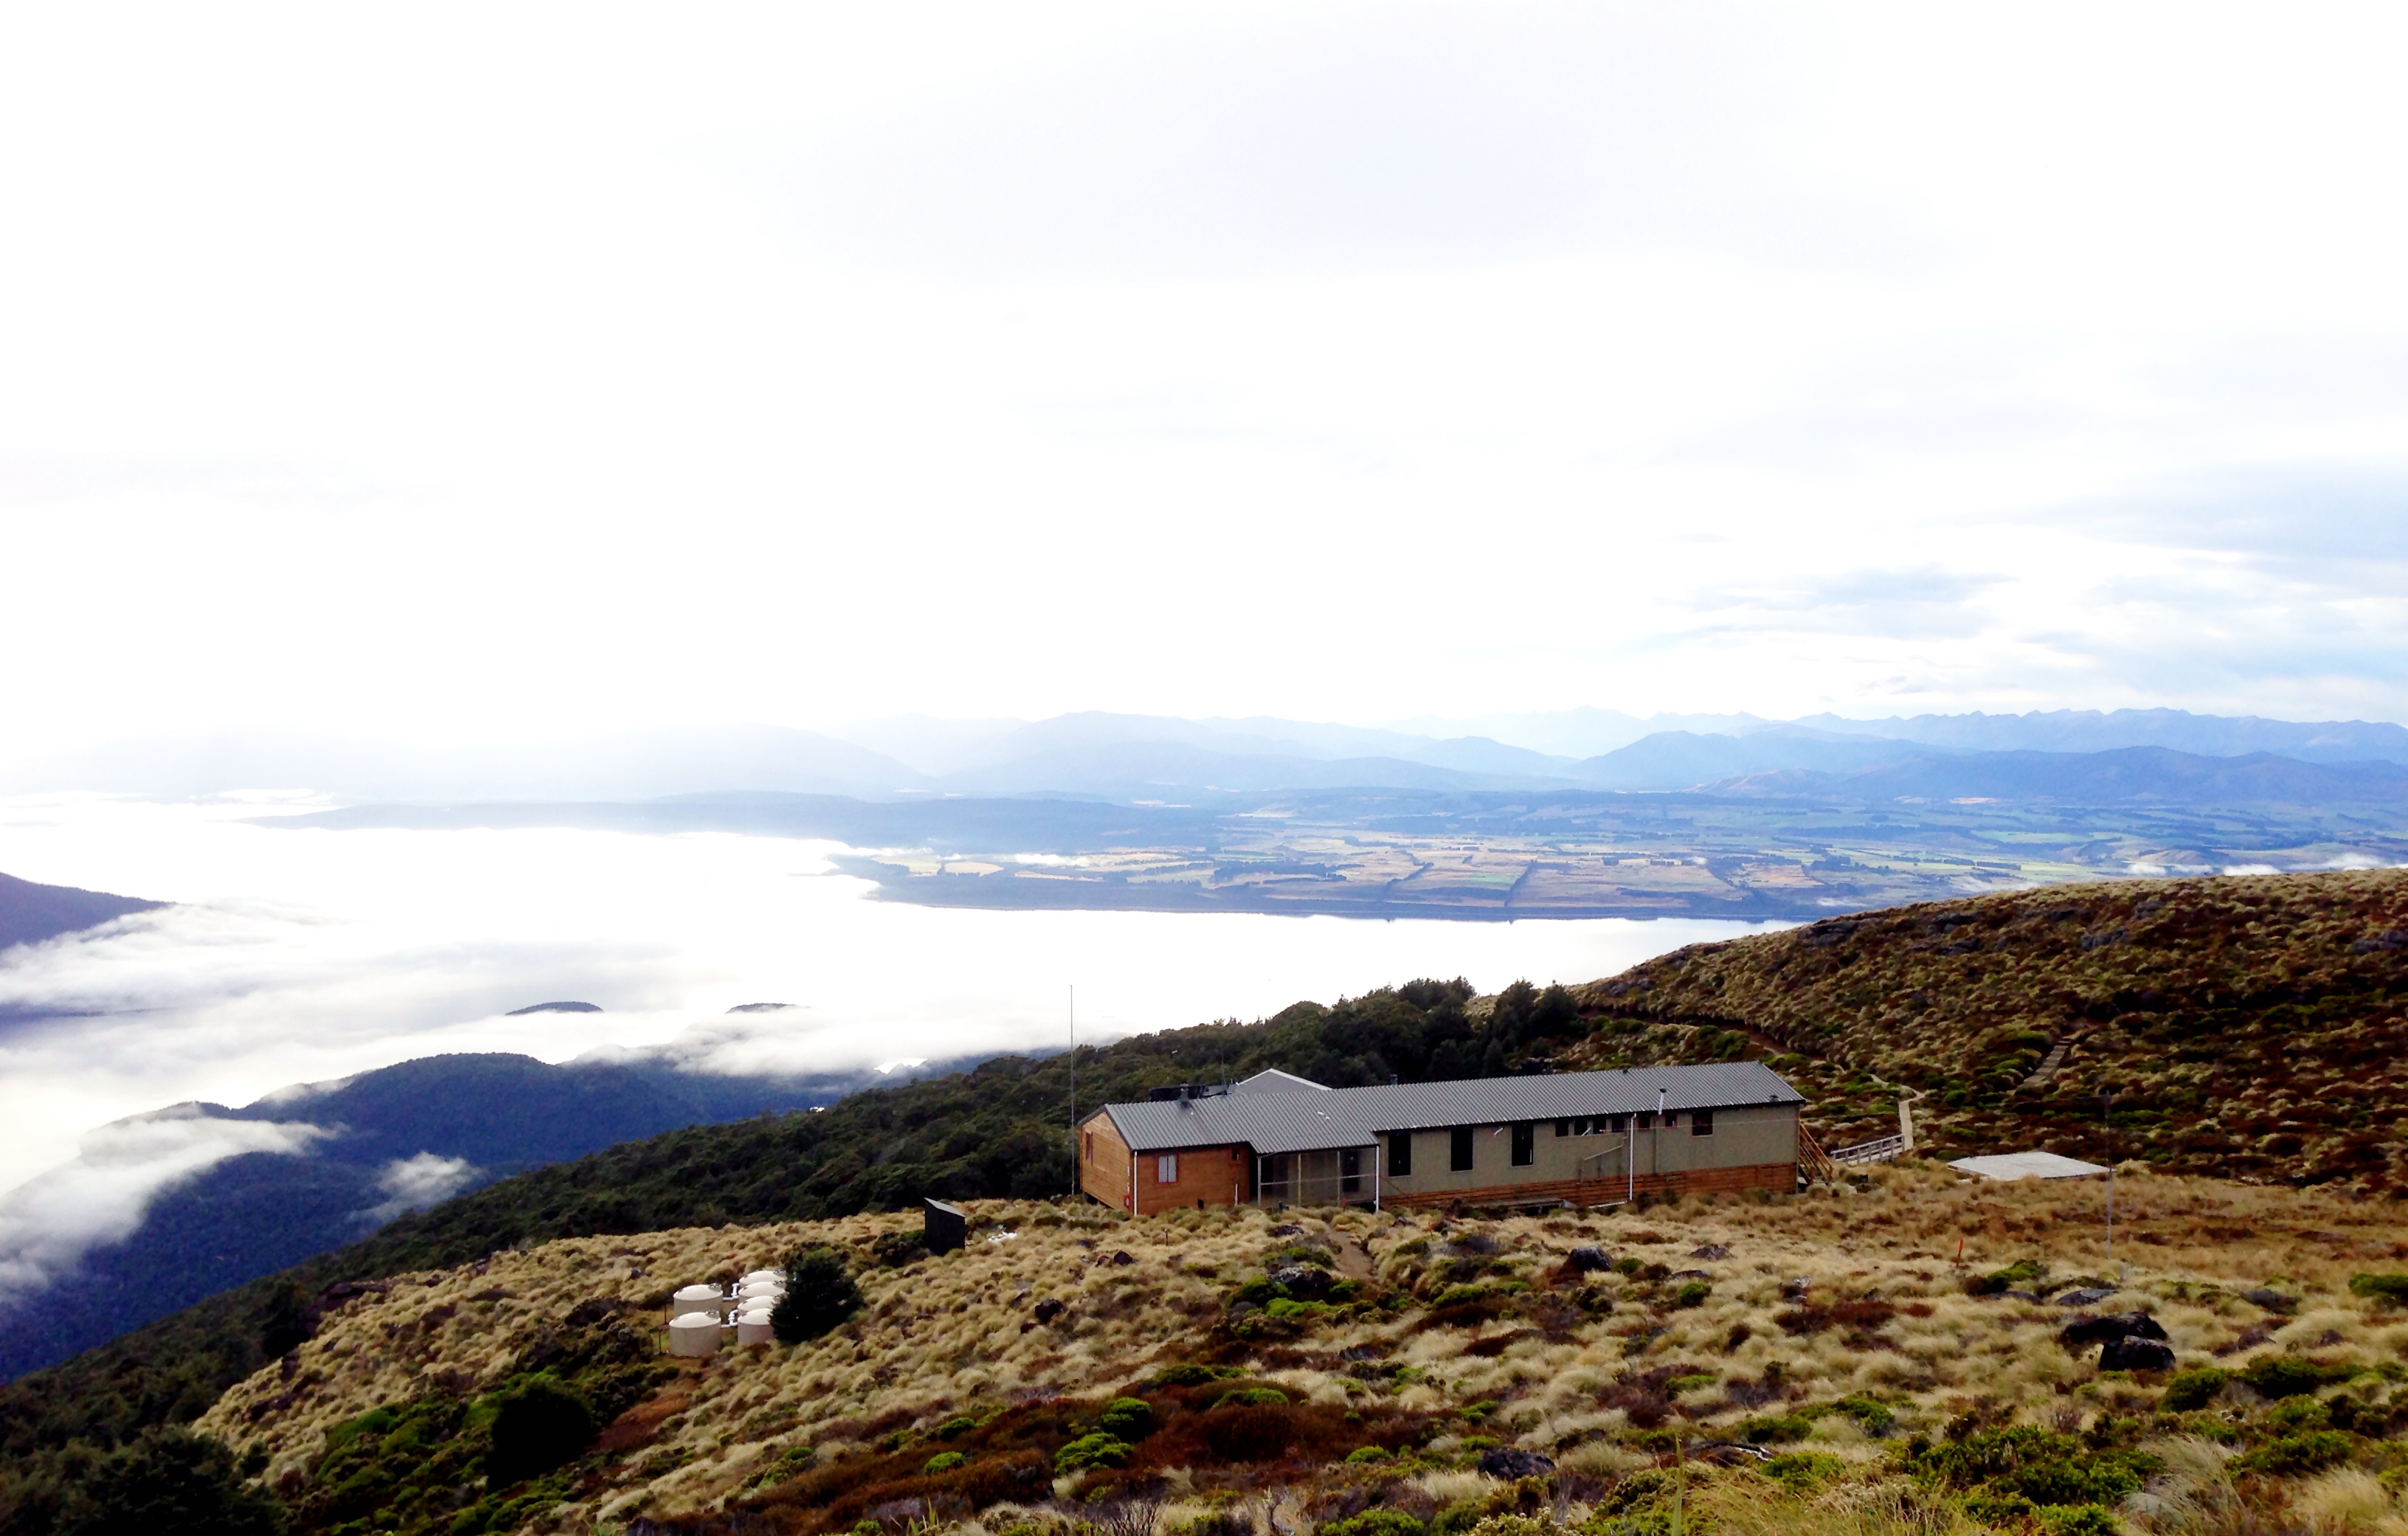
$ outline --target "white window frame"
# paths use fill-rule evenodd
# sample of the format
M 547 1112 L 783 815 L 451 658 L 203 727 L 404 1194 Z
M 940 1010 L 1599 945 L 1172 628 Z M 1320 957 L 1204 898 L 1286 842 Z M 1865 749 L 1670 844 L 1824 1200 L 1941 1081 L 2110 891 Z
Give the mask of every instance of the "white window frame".
M 1156 1182 L 1158 1185 L 1176 1184 L 1179 1179 L 1177 1153 L 1158 1154 L 1155 1158 Z

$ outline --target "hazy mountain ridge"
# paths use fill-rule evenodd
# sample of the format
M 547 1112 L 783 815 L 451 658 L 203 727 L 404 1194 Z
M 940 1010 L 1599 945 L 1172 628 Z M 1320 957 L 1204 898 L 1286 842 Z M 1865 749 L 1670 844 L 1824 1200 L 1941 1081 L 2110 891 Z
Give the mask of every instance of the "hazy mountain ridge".
M 41 942 L 122 917 L 163 908 L 166 903 L 70 887 L 41 884 L 0 873 L 0 951 L 15 945 Z
M 915 717 L 815 731 L 747 725 L 630 733 L 582 740 L 439 751 L 332 739 L 211 737 L 128 742 L 14 764 L 0 772 L 0 788 L 12 792 L 79 790 L 177 796 L 304 789 L 348 801 L 620 800 L 731 791 L 836 794 L 874 799 L 907 795 L 1093 795 L 1137 800 L 1167 791 L 1338 787 L 1685 789 L 1749 773 L 1785 769 L 1844 770 L 1914 753 L 2093 752 L 2149 746 L 2216 757 L 2269 753 L 2314 762 L 2408 761 L 2408 727 L 2368 722 L 2295 723 L 2167 711 L 2064 711 L 1860 721 L 1825 714 L 1784 723 L 1743 715 L 1629 717 L 1606 710 L 1425 723 L 1431 733 L 1261 717 L 1194 719 L 1088 711 L 1037 721 L 948 722 Z

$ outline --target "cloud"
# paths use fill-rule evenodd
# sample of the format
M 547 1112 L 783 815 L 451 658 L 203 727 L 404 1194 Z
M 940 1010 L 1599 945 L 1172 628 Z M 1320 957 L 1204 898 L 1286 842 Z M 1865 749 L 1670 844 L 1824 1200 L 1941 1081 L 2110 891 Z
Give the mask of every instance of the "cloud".
M 186 1104 L 114 1122 L 85 1134 L 74 1158 L 0 1198 L 0 1305 L 13 1303 L 72 1273 L 82 1255 L 95 1247 L 122 1242 L 136 1230 L 157 1195 L 231 1157 L 255 1153 L 302 1156 L 334 1132 L 312 1124 L 226 1120 L 208 1117 L 198 1104 Z
M 482 1172 L 462 1157 L 450 1157 L 423 1151 L 411 1156 L 389 1162 L 378 1176 L 377 1186 L 387 1198 L 363 1213 L 368 1224 L 380 1225 L 408 1212 L 426 1209 L 452 1197 L 473 1184 Z

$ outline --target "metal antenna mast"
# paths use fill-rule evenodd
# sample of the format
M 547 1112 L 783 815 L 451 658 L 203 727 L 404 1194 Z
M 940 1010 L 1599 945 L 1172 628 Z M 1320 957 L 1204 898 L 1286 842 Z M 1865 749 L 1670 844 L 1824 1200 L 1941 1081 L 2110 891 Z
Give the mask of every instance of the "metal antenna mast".
M 1076 1106 L 1077 1101 L 1076 1085 L 1075 983 L 1069 987 L 1068 1011 L 1069 1060 L 1069 1137 L 1072 1166 L 1069 1195 L 1075 1200 L 1079 1193 L 1079 1156 Z

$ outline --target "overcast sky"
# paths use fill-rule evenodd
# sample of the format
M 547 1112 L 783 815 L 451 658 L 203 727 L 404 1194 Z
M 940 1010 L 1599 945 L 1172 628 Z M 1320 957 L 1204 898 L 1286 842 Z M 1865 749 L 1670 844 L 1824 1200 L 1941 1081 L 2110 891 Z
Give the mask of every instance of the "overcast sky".
M 1845 712 L 2160 704 L 2292 717 L 2408 718 L 2408 120 L 2399 9 L 1214 4 L 1189 6 L 13 7 L 0 22 L 0 619 L 16 746 L 199 726 L 305 726 L 436 739 L 746 718 L 797 725 L 910 711 L 977 716 L 1098 709 L 1356 719 L 1572 706 Z

